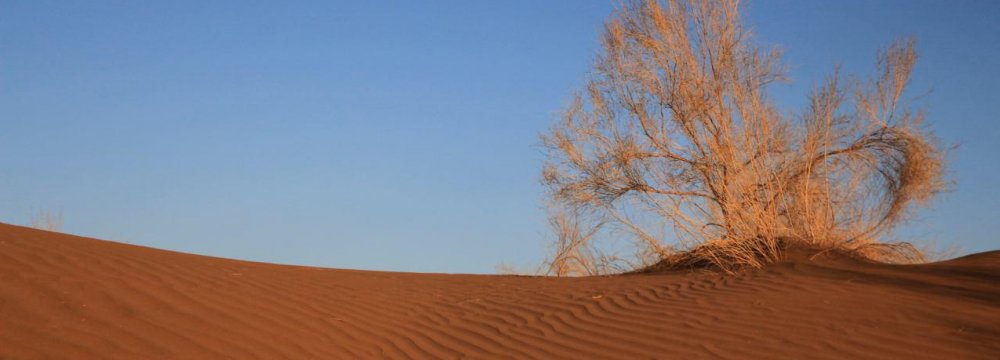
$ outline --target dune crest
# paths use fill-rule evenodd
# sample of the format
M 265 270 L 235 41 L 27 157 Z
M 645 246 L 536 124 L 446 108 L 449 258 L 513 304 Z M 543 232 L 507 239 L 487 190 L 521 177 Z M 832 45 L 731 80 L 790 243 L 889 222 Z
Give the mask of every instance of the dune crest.
M 794 257 L 768 268 L 736 276 L 682 272 L 585 278 L 560 278 L 402 273 L 329 269 L 257 263 L 178 253 L 0 224 L 0 359 L 75 358 L 527 358 L 1000 358 L 1000 252 L 982 253 L 940 263 L 917 265 L 884 265 Z

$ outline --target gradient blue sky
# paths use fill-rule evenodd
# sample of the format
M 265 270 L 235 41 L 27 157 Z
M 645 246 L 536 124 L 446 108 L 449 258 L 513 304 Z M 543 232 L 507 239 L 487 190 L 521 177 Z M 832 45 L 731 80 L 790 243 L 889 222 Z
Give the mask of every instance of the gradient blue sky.
M 491 273 L 500 261 L 522 267 L 540 262 L 547 251 L 538 172 L 542 158 L 536 134 L 547 129 L 584 79 L 595 53 L 602 24 L 617 2 L 593 1 L 264 2 L 0 1 L 0 221 L 24 225 L 39 211 L 63 212 L 66 232 L 186 252 L 262 261 L 331 267 L 409 271 Z M 869 74 L 876 49 L 899 36 L 916 36 L 921 57 L 911 89 L 929 113 L 929 121 L 945 143 L 962 145 L 950 153 L 953 188 L 896 237 L 958 245 L 966 253 L 998 248 L 1000 229 L 1000 120 L 1000 1 L 754 1 L 745 16 L 763 43 L 781 45 L 794 82 L 772 88 L 773 97 L 790 110 L 802 108 L 808 88 L 839 63 L 847 73 Z

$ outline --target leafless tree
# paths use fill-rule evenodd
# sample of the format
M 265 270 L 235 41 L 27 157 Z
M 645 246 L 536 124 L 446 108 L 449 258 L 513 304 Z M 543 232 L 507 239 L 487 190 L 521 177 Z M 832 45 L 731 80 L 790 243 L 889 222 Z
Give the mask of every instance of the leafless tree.
M 768 85 L 785 78 L 779 50 L 759 47 L 741 22 L 738 0 L 647 1 L 628 1 L 606 25 L 602 53 L 597 59 L 591 79 L 550 132 L 542 137 L 550 155 L 542 173 L 554 207 L 569 209 L 569 214 L 586 214 L 589 224 L 574 223 L 566 211 L 558 212 L 552 223 L 557 234 L 576 233 L 575 240 L 559 238 L 550 273 L 562 274 L 592 246 L 601 228 L 626 230 L 639 246 L 664 258 L 706 262 L 728 271 L 761 266 L 779 258 L 784 243 L 797 242 L 815 247 L 847 249 L 874 259 L 896 261 L 919 260 L 920 254 L 911 245 L 879 243 L 878 239 L 899 224 L 913 204 L 923 204 L 942 189 L 943 157 L 932 134 L 922 125 L 924 113 L 908 109 L 902 97 L 917 58 L 913 41 L 899 41 L 878 52 L 876 76 L 864 80 L 842 77 L 837 70 L 811 93 L 808 107 L 792 117 L 779 110 L 767 94 Z

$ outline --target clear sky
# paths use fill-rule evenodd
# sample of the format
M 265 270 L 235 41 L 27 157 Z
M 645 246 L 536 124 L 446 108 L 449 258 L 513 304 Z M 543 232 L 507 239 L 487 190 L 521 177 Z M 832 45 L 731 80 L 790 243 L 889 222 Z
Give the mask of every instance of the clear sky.
M 65 232 L 180 251 L 260 261 L 332 267 L 410 271 L 491 273 L 499 262 L 525 267 L 542 260 L 547 250 L 539 170 L 543 156 L 537 140 L 584 81 L 597 48 L 600 29 L 618 1 L 371 1 L 257 2 L 1 1 L 0 6 L 0 221 L 24 225 L 39 211 L 63 212 Z M 790 111 L 802 108 L 807 90 L 839 63 L 847 73 L 867 74 L 872 70 L 875 50 L 899 36 L 916 36 L 921 57 L 911 89 L 944 143 L 961 145 L 949 154 L 954 188 L 895 237 L 958 246 L 966 253 L 1000 248 L 1000 13 L 998 1 L 757 1 L 750 3 L 745 17 L 763 43 L 781 45 L 794 82 L 772 88 L 773 97 Z

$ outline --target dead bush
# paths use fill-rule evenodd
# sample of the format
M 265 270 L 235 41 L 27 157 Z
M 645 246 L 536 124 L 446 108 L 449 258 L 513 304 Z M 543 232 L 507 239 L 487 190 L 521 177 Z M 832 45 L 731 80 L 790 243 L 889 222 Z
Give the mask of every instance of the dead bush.
M 608 231 L 627 232 L 639 247 L 664 259 L 683 253 L 727 271 L 762 266 L 781 257 L 780 239 L 794 239 L 815 247 L 847 249 L 879 261 L 919 261 L 920 257 L 912 246 L 882 244 L 877 240 L 901 222 L 913 204 L 923 204 L 942 189 L 943 157 L 930 131 L 923 126 L 924 113 L 907 108 L 902 97 L 917 58 L 913 40 L 899 41 L 878 52 L 875 75 L 868 79 L 844 78 L 836 70 L 809 95 L 809 106 L 794 116 L 778 109 L 766 92 L 770 84 L 785 79 L 779 51 L 758 46 L 740 20 L 740 4 L 734 0 L 693 0 L 686 2 L 628 1 L 606 25 L 603 46 L 585 90 L 579 93 L 560 121 L 541 139 L 550 151 L 543 173 L 554 208 L 569 209 L 569 214 L 587 214 L 584 224 L 564 211 L 552 219 L 558 242 L 550 274 L 589 274 L 605 260 L 589 250 Z

